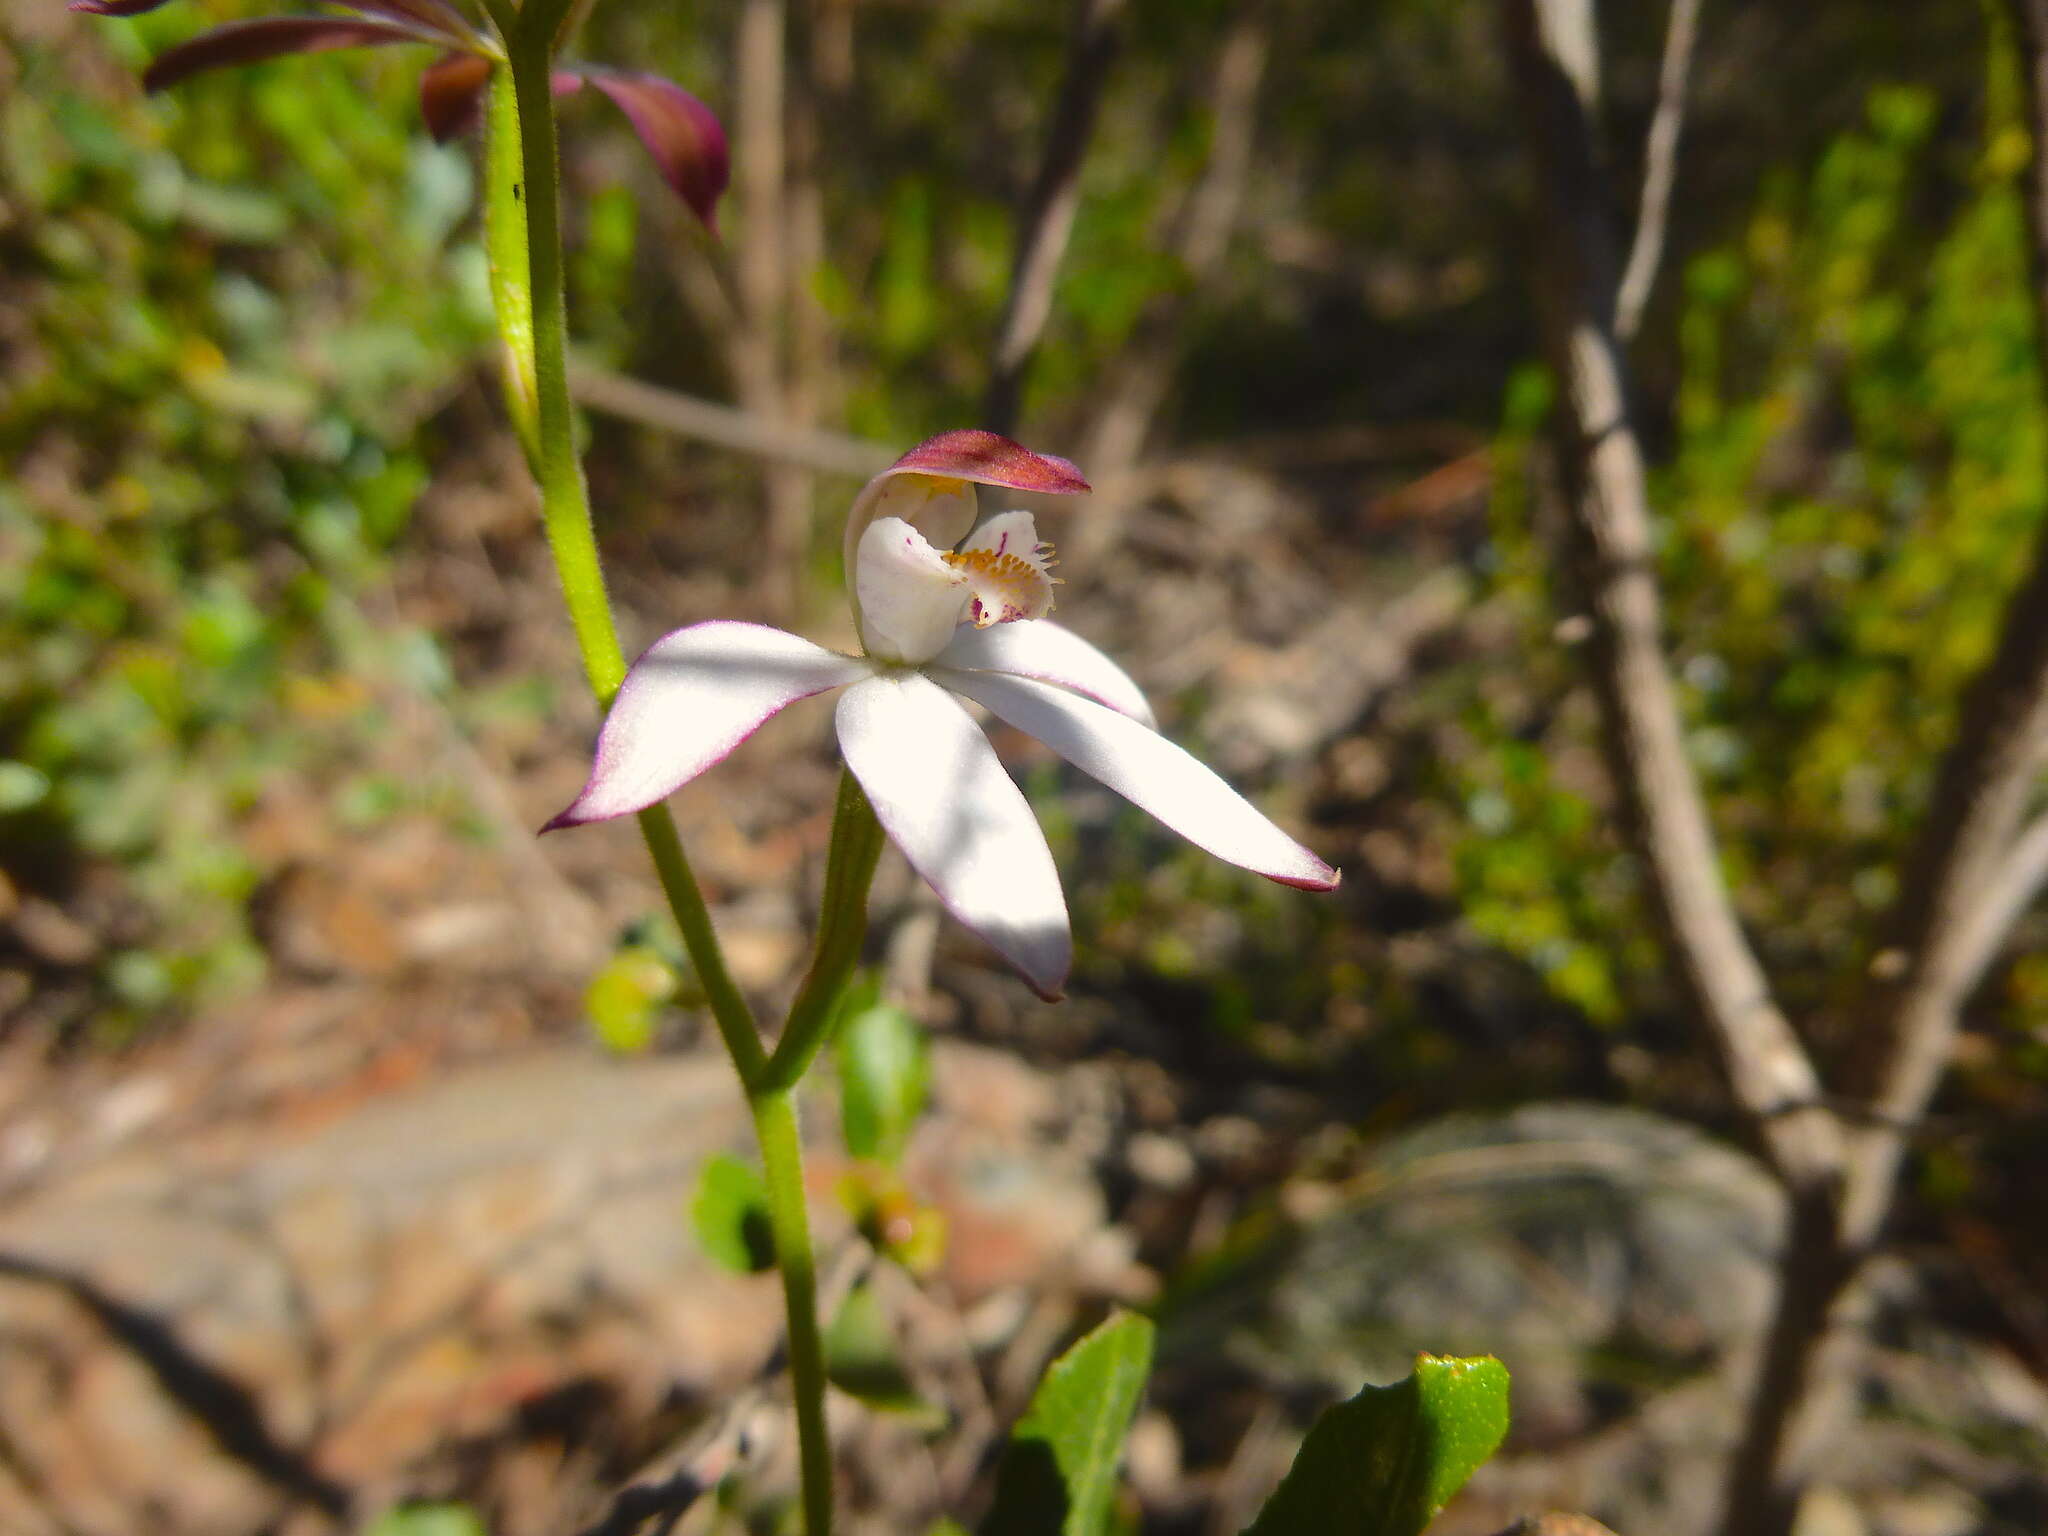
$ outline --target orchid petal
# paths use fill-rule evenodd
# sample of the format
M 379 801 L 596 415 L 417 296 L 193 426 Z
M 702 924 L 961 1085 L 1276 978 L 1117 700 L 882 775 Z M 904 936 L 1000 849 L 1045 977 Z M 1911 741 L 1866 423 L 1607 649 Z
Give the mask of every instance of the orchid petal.
M 865 652 L 885 661 L 918 664 L 937 656 L 947 645 L 971 597 L 968 573 L 955 568 L 905 521 L 887 517 L 870 525 L 857 553 L 855 569 L 860 634 Z
M 883 828 L 956 918 L 990 944 L 1049 1002 L 1061 996 L 1072 956 L 1067 910 L 1049 849 L 1028 804 L 964 709 L 927 678 L 914 672 L 883 673 L 851 687 L 836 708 L 838 732 L 847 764 L 866 792 Z
M 217 68 L 251 64 L 290 54 L 399 43 L 447 43 L 439 33 L 408 24 L 353 18 L 295 16 L 274 16 L 224 24 L 163 52 L 147 67 L 142 78 L 146 92 L 159 92 L 197 73 Z
M 856 552 L 867 527 L 882 516 L 901 516 L 942 548 L 957 543 L 972 525 L 975 501 L 965 482 L 1045 494 L 1078 494 L 1091 489 L 1077 467 L 1064 458 L 1031 452 L 1007 437 L 985 430 L 964 428 L 927 439 L 867 483 L 851 507 L 842 544 L 848 583 L 853 583 Z M 937 497 L 945 499 L 927 510 L 912 512 Z
M 1312 890 L 1335 888 L 1339 874 L 1276 826 L 1206 766 L 1161 735 L 1101 704 L 1043 683 L 1000 673 L 933 668 L 932 676 L 948 688 L 978 702 L 1011 725 L 1031 735 L 1198 846 L 1219 857 L 1284 884 Z
M 622 111 L 669 186 L 713 234 L 717 232 L 716 207 L 730 180 L 729 151 L 722 124 L 708 106 L 677 83 L 652 73 L 582 66 L 556 72 L 555 91 L 560 95 L 576 88 L 566 82 L 581 79 L 598 89 Z
M 872 671 L 865 662 L 831 652 L 793 635 L 759 625 L 716 620 L 679 630 L 657 641 L 632 665 L 602 727 L 591 777 L 575 801 L 542 830 L 593 822 L 633 812 L 654 804 L 724 758 L 773 715 L 791 703 L 859 679 Z
M 483 95 L 493 66 L 490 60 L 470 53 L 450 52 L 425 69 L 420 80 L 420 110 L 430 134 L 438 142 L 445 143 L 474 130 L 481 120 Z
M 996 625 L 985 629 L 961 627 L 935 661 L 944 667 L 999 672 L 1030 678 L 1076 691 L 1112 708 L 1155 730 L 1156 718 L 1140 687 L 1111 658 L 1075 633 L 1049 620 Z

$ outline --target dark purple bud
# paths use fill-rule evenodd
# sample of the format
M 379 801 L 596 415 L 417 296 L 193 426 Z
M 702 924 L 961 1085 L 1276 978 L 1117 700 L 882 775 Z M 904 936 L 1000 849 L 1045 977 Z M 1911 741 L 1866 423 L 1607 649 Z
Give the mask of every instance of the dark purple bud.
M 475 129 L 481 121 L 483 95 L 493 66 L 488 59 L 469 53 L 448 53 L 428 67 L 420 81 L 421 114 L 433 139 L 445 143 Z
M 621 109 L 672 189 L 714 234 L 716 230 L 716 206 L 729 181 L 729 154 L 725 134 L 717 117 L 704 103 L 672 81 L 653 74 L 585 67 L 579 73 Z
M 290 16 L 261 18 L 225 24 L 195 37 L 160 54 L 143 73 L 144 89 L 155 93 L 205 70 L 251 64 L 290 54 L 397 43 L 446 43 L 446 39 L 427 29 L 377 20 Z
M 103 16 L 128 17 L 144 14 L 155 10 L 169 0 L 71 0 L 68 7 L 71 11 Z

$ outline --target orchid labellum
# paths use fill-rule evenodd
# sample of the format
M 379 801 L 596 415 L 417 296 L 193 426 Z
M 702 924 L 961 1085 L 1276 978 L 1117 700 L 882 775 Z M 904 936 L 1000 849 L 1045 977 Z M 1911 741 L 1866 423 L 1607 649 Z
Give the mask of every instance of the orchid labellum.
M 251 64 L 290 54 L 406 43 L 430 45 L 443 52 L 421 77 L 421 111 L 431 135 L 443 142 L 476 128 L 490 72 L 504 57 L 499 43 L 448 0 L 328 0 L 341 15 L 285 14 L 226 23 L 162 52 L 144 71 L 144 87 L 153 93 L 210 69 Z M 729 180 L 728 148 L 721 124 L 708 107 L 682 87 L 657 74 L 564 63 L 552 71 L 555 93 L 567 96 L 590 84 L 620 108 L 671 188 L 707 227 L 715 228 L 715 207 Z M 70 0 L 70 10 L 105 16 L 137 16 L 160 8 L 170 0 Z
M 1060 996 L 1072 957 L 1067 910 L 1049 849 L 1029 806 L 960 700 L 969 700 L 1036 738 L 1206 851 L 1283 883 L 1314 891 L 1334 888 L 1339 875 L 1158 730 L 1140 689 L 1115 663 L 1079 636 L 1045 619 L 1053 604 L 1052 554 L 1026 511 L 1002 512 L 977 526 L 974 484 L 1065 495 L 1089 489 L 1074 465 L 985 431 L 956 431 L 926 441 L 869 483 L 852 505 L 844 543 L 861 655 L 842 655 L 780 630 L 742 622 L 701 622 L 661 638 L 631 667 L 599 735 L 594 769 L 582 792 L 548 829 L 617 817 L 653 805 L 720 761 L 775 713 L 801 698 L 843 688 L 835 715 L 840 746 L 884 830 L 957 918 L 991 944 L 1046 999 Z

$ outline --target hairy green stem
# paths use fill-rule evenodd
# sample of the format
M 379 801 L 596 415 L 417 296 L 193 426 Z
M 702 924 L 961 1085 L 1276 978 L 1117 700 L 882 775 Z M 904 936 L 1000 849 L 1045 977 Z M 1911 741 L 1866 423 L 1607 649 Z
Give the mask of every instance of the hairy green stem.
M 798 1433 L 801 1492 L 806 1536 L 829 1536 L 833 1515 L 833 1470 L 824 1403 L 826 1385 L 823 1348 L 817 1314 L 817 1282 L 808 1224 L 800 1132 L 793 1089 L 750 1092 L 749 1101 L 762 1158 L 774 1251 L 785 1299 L 789 1367 Z
M 813 960 L 762 1076 L 762 1086 L 772 1091 L 788 1090 L 799 1082 L 829 1033 L 840 999 L 857 964 L 866 929 L 867 896 L 885 838 L 867 798 L 850 771 L 842 771 Z
M 528 0 L 531 7 L 507 33 L 508 67 L 492 77 L 485 206 L 493 292 L 511 367 L 508 397 L 542 495 L 543 520 L 588 680 L 600 703 L 610 703 L 626 670 L 604 583 L 574 431 L 566 368 L 566 322 L 551 58 L 554 29 L 569 7 Z M 825 1378 L 794 1090 L 827 1034 L 864 937 L 867 894 L 882 843 L 881 830 L 859 785 L 848 775 L 841 780 L 817 949 L 772 1059 L 764 1049 L 746 1002 L 733 981 L 673 822 L 663 806 L 642 811 L 638 821 L 668 901 L 748 1100 L 762 1154 L 778 1269 L 785 1294 L 790 1370 L 799 1438 L 806 1536 L 829 1536 L 833 1509 L 832 1461 L 824 1410 Z
M 503 395 L 530 466 L 538 467 L 541 455 L 537 433 L 532 310 L 527 225 L 520 199 L 523 163 L 516 95 L 504 70 L 494 70 L 488 91 L 485 142 L 485 240 L 492 300 L 504 351 Z
M 588 680 L 601 705 L 610 701 L 625 673 L 624 660 L 606 593 L 574 431 L 566 370 L 566 323 L 550 60 L 545 49 L 514 42 L 508 68 L 493 73 L 489 113 L 493 145 L 487 152 L 486 220 L 501 334 L 511 358 L 515 421 L 520 415 L 519 397 L 531 392 L 522 438 L 527 442 L 543 502 L 543 520 Z M 751 1084 L 766 1061 L 748 1004 L 730 976 L 705 903 L 669 815 L 661 806 L 642 812 L 639 821 L 665 895 L 720 1032 L 744 1083 Z

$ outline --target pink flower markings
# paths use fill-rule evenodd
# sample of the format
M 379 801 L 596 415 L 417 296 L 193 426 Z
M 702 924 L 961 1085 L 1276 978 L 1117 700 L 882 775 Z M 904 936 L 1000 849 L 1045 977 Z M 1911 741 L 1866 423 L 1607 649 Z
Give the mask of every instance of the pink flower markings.
M 474 129 L 481 120 L 482 98 L 492 70 L 503 59 L 499 44 L 447 0 L 328 0 L 340 15 L 284 14 L 231 22 L 210 29 L 159 54 L 143 73 L 144 89 L 155 93 L 206 70 L 251 64 L 290 54 L 393 44 L 425 44 L 443 51 L 421 78 L 421 112 L 432 136 L 443 142 Z M 580 65 L 557 66 L 552 75 L 556 95 L 574 94 L 587 83 L 609 98 L 624 114 L 670 187 L 708 228 L 716 229 L 716 205 L 729 181 L 729 151 L 721 123 L 706 105 L 680 86 L 657 74 Z M 103 16 L 128 17 L 155 11 L 169 0 L 70 0 L 70 10 Z
M 544 831 L 629 815 L 662 800 L 723 759 L 774 714 L 800 699 L 842 688 L 835 715 L 840 748 L 886 833 L 959 921 L 982 937 L 1048 1002 L 1060 998 L 1072 959 L 1069 916 L 1048 845 L 1027 803 L 961 699 L 1028 733 L 1204 850 L 1282 883 L 1317 892 L 1335 888 L 1340 875 L 1280 829 L 1201 762 L 1162 736 L 1138 685 L 1099 649 L 1045 618 L 1053 603 L 1052 554 L 1026 511 L 1005 511 L 976 524 L 975 484 L 1036 493 L 1077 494 L 1090 488 L 1074 465 L 987 431 L 961 430 L 928 439 L 866 485 L 849 510 L 844 547 L 861 654 L 843 655 L 772 627 L 718 620 L 681 628 L 656 641 L 632 666 L 602 727 L 587 785 Z

